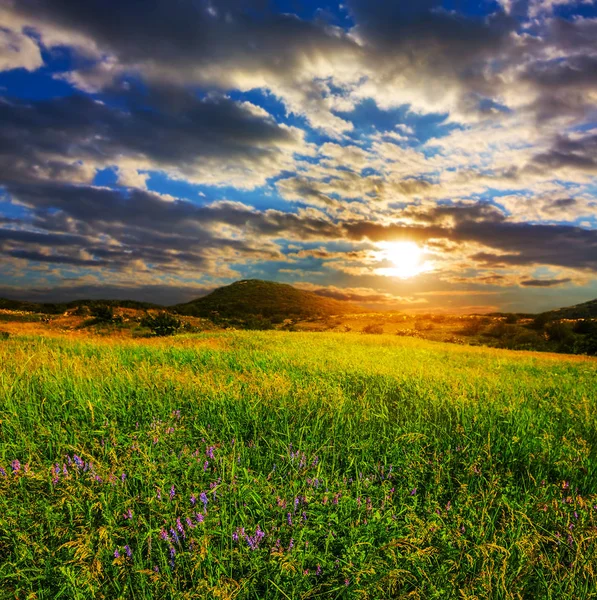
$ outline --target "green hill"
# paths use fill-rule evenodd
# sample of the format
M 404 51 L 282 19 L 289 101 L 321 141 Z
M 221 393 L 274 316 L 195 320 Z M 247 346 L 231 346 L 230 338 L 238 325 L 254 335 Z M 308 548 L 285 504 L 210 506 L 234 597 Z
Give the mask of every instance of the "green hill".
M 568 307 L 552 310 L 542 314 L 546 315 L 550 320 L 567 319 L 588 319 L 597 318 L 597 299 L 595 299 L 584 303 Z
M 288 318 L 311 318 L 319 316 L 327 316 L 358 312 L 363 309 L 353 304 L 323 297 L 313 293 L 295 288 L 291 285 L 253 279 L 240 281 L 217 289 L 208 295 L 188 303 L 176 305 L 171 309 L 180 314 L 189 316 L 208 317 L 215 313 L 224 318 L 243 318 L 255 316 L 274 320 L 282 320 Z

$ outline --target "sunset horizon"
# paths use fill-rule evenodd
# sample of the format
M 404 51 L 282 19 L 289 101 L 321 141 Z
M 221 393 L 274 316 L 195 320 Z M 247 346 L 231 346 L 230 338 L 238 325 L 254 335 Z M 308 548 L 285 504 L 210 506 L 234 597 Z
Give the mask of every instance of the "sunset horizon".
M 0 297 L 37 301 L 63 301 L 81 298 L 131 299 L 170 304 L 186 301 L 238 280 L 258 278 L 336 294 L 340 289 L 365 306 L 381 296 L 387 310 L 475 312 L 540 312 L 597 298 L 597 79 L 597 7 L 591 1 L 537 0 L 386 2 L 249 1 L 137 2 L 1 0 L 0 9 Z

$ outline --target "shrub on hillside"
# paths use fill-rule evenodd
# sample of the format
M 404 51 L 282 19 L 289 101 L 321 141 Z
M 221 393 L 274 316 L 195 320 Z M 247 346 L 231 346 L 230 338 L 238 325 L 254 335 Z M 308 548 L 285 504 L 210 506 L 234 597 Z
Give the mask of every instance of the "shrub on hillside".
M 161 337 L 173 335 L 181 326 L 181 321 L 174 316 L 166 312 L 162 312 L 154 316 L 148 315 L 142 319 L 141 326 L 150 329 L 153 334 Z
M 90 315 L 92 316 L 95 323 L 110 323 L 114 320 L 113 307 L 106 305 L 96 305 L 89 308 Z
M 415 330 L 421 332 L 426 331 L 430 331 L 434 329 L 434 327 L 433 323 L 427 320 L 423 319 L 418 319 L 416 320 L 415 321 L 414 326 L 413 326 Z
M 506 337 L 511 331 L 510 327 L 502 321 L 498 321 L 489 328 L 484 334 L 486 336 L 498 339 Z
M 481 319 L 477 318 L 473 318 L 468 320 L 467 320 L 462 328 L 458 333 L 461 335 L 472 336 L 480 334 L 484 328 L 484 323 Z
M 577 339 L 570 326 L 566 323 L 556 321 L 548 324 L 545 329 L 548 341 L 557 343 L 557 352 L 575 352 L 577 344 Z
M 586 319 L 581 319 L 574 324 L 573 329 L 574 333 L 585 335 L 597 335 L 597 321 Z
M 559 321 L 555 321 L 548 324 L 545 329 L 547 334 L 548 340 L 558 342 L 560 343 L 569 341 L 574 339 L 574 335 L 571 327 L 567 324 Z
M 4 331 L 0 331 L 0 340 L 5 340 L 9 339 L 10 335 L 8 332 Z
M 373 324 L 375 323 L 367 325 L 361 330 L 362 333 L 367 334 L 383 334 L 384 332 L 383 326 L 379 324 Z
M 543 330 L 548 323 L 549 323 L 550 319 L 549 315 L 547 313 L 543 313 L 535 316 L 532 321 L 529 325 L 530 328 L 537 330 Z
M 401 329 L 396 330 L 395 335 L 405 337 L 410 337 L 421 338 L 423 337 L 420 332 L 414 329 L 403 328 L 399 328 Z
M 243 325 L 243 329 L 261 331 L 274 329 L 274 325 L 270 319 L 257 316 L 246 319 Z
M 577 343 L 576 350 L 578 353 L 585 354 L 592 356 L 597 356 L 597 333 L 593 333 L 582 338 Z

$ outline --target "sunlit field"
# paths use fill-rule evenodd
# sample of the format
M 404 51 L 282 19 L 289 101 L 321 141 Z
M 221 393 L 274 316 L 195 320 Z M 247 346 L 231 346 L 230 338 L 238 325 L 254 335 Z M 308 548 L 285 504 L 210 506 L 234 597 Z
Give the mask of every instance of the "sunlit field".
M 167 340 L 14 336 L 0 343 L 0 598 L 236 598 L 240 599 L 301 598 L 597 598 L 597 360 L 452 345 L 398 336 L 267 331 L 215 333 L 181 336 Z

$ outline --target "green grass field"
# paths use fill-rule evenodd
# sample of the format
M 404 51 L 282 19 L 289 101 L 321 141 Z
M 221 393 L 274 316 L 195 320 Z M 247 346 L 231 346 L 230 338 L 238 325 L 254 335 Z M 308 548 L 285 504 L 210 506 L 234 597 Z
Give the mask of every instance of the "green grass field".
M 13 337 L 0 343 L 0 598 L 251 598 L 460 598 L 597 598 L 597 360 L 529 354 L 443 344 L 393 336 L 265 332 L 231 332 L 156 340 L 73 339 L 66 337 Z

